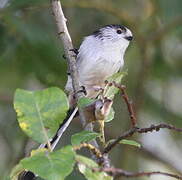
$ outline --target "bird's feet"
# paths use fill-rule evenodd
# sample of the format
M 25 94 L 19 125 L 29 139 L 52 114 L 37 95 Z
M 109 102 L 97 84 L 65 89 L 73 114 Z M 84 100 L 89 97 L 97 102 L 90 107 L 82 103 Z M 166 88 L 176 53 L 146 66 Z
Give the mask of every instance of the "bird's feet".
M 78 55 L 79 52 L 77 48 L 73 48 L 73 49 L 68 50 L 71 51 L 75 53 L 75 55 Z
M 79 86 L 82 88 L 79 90 L 75 93 L 74 92 L 73 98 L 75 99 L 76 98 L 76 94 L 80 93 L 84 93 L 85 97 L 87 94 L 87 92 L 85 87 L 83 86 Z

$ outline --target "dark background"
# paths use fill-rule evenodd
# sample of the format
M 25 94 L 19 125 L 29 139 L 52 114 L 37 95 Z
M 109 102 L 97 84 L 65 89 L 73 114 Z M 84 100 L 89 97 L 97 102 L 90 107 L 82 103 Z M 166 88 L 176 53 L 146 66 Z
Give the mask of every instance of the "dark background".
M 65 14 L 68 20 L 68 27 L 75 47 L 79 47 L 83 37 L 91 33 L 100 27 L 107 24 L 123 24 L 130 28 L 134 36 L 134 41 L 131 42 L 125 57 L 125 70 L 128 69 L 128 75 L 124 78 L 123 82 L 127 87 L 127 92 L 134 103 L 139 126 L 143 127 L 162 122 L 170 123 L 178 127 L 182 127 L 182 18 L 182 0 L 72 0 L 62 0 Z M 30 141 L 20 129 L 16 120 L 16 115 L 13 108 L 13 99 L 14 93 L 17 88 L 21 88 L 29 90 L 37 90 L 53 86 L 57 86 L 63 89 L 66 81 L 66 61 L 61 57 L 64 53 L 60 41 L 58 40 L 56 28 L 49 1 L 43 0 L 0 0 L 0 170 L 1 178 L 5 179 L 14 165 L 25 156 L 25 152 L 29 150 Z M 111 155 L 112 161 L 115 166 L 131 171 L 142 171 L 161 170 L 176 173 L 182 173 L 182 143 L 180 134 L 166 130 L 161 130 L 160 132 L 139 136 L 132 137 L 143 145 L 141 149 L 125 145 L 121 145 L 114 149 Z M 114 107 L 116 112 L 115 119 L 106 125 L 106 133 L 108 139 L 113 138 L 130 127 L 130 123 L 126 107 L 121 98 L 117 96 Z M 81 130 L 80 125 L 78 121 L 74 121 L 62 139 L 62 144 L 66 144 L 70 143 L 69 135 Z M 66 179 L 81 179 L 81 175 L 76 172 Z M 150 177 L 153 180 L 168 180 L 172 178 L 159 176 Z M 149 179 L 149 177 L 145 177 L 140 179 Z M 126 178 L 119 178 L 123 180 Z

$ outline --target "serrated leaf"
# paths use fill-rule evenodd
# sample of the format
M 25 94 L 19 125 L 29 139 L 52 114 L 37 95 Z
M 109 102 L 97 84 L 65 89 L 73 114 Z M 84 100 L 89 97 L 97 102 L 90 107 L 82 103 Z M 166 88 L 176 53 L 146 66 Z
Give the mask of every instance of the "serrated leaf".
M 113 99 L 115 94 L 119 91 L 119 89 L 113 86 L 107 86 L 104 92 L 104 97 L 106 97 L 110 99 Z M 107 79 L 108 82 L 110 83 L 114 82 L 113 81 L 117 83 L 121 83 L 122 78 L 128 73 L 126 72 L 120 72 L 116 73 Z
M 79 108 L 83 108 L 88 105 L 94 102 L 96 100 L 85 97 L 81 97 L 83 98 L 80 98 L 78 102 L 78 106 Z
M 21 164 L 17 164 L 12 170 L 10 174 L 10 179 L 13 180 L 18 180 L 18 177 L 21 172 L 25 170 L 24 169 L 22 165 Z
M 14 99 L 14 107 L 17 114 L 18 121 L 21 128 L 28 136 L 32 138 L 36 141 L 40 143 L 45 143 L 50 138 L 54 136 L 59 126 L 66 116 L 66 114 L 69 108 L 68 101 L 66 96 L 64 92 L 58 88 L 54 87 L 39 91 L 34 91 L 34 92 L 18 89 L 16 91 Z
M 124 139 L 120 141 L 121 144 L 125 144 L 135 146 L 140 148 L 141 146 L 142 145 L 137 142 L 133 140 L 128 140 Z
M 85 176 L 87 180 L 112 180 L 113 178 L 105 173 L 106 172 L 94 172 L 93 173 L 92 168 L 99 168 L 99 167 L 93 160 L 86 157 L 80 155 L 76 155 L 76 160 L 78 163 L 78 167 L 80 172 Z
M 49 152 L 39 152 L 34 155 L 34 156 L 27 158 L 24 159 L 20 161 L 23 167 L 33 172 L 39 176 L 47 180 L 62 180 L 72 172 L 75 162 L 75 153 L 72 148 L 71 146 L 66 146 L 60 150 L 53 152 L 47 153 Z
M 111 107 L 109 114 L 105 119 L 105 122 L 109 122 L 113 120 L 114 118 L 115 112 L 113 108 Z
M 100 136 L 100 134 L 95 132 L 87 131 L 82 131 L 78 133 L 77 133 L 73 135 L 72 134 L 71 141 L 72 145 L 75 146 L 81 144 L 81 143 L 90 141 L 94 139 L 99 136 Z

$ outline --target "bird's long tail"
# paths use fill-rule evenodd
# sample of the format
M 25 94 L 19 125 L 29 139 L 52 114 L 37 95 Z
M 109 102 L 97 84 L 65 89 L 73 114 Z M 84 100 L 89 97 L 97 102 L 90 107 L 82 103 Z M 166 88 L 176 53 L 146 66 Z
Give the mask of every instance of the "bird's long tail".
M 73 109 L 70 109 L 67 113 L 67 115 L 63 122 L 61 124 L 56 134 L 50 141 L 51 146 L 51 150 L 54 150 L 60 139 L 63 134 L 73 119 L 76 115 L 78 111 L 78 108 L 77 107 Z M 33 172 L 29 171 L 25 171 L 23 172 L 19 175 L 18 180 L 34 180 L 34 179 L 36 176 Z M 47 148 L 47 144 L 42 144 L 38 147 L 41 148 Z

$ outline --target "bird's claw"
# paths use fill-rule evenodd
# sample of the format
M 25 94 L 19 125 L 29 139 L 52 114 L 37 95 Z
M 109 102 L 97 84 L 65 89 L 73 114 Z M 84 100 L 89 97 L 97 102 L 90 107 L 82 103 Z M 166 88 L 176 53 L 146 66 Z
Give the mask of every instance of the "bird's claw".
M 68 50 L 74 53 L 73 57 L 75 57 L 76 58 L 79 52 L 77 48 L 73 48 L 73 49 Z
M 68 50 L 75 53 L 74 54 L 73 57 L 77 57 L 77 56 L 79 52 L 77 48 L 73 48 L 73 49 Z M 66 59 L 66 55 L 64 54 L 61 56 L 65 59 Z
M 75 98 L 76 98 L 75 95 L 79 93 L 84 93 L 85 97 L 87 94 L 87 92 L 85 87 L 83 86 L 79 86 L 82 88 L 76 92 L 73 96 Z

